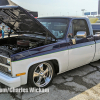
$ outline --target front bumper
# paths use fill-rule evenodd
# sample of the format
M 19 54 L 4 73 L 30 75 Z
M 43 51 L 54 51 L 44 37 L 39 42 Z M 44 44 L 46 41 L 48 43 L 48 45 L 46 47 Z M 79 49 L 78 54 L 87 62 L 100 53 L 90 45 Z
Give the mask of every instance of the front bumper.
M 21 84 L 21 82 L 20 77 L 14 77 L 14 78 L 5 74 L 1 72 L 0 73 L 0 82 L 12 88 L 15 88 L 20 86 Z

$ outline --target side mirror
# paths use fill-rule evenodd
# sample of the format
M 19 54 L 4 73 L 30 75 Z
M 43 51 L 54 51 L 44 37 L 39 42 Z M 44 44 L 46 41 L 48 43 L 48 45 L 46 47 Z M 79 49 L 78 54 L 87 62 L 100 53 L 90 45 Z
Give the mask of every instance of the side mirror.
M 76 35 L 77 38 L 86 38 L 87 34 L 86 35 L 86 31 L 78 31 Z

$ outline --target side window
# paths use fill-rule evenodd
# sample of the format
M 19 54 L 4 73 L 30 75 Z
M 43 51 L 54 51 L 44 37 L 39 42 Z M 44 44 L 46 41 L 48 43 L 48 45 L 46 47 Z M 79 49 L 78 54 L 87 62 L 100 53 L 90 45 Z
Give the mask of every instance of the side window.
M 72 28 L 70 27 L 70 29 L 69 29 L 69 34 L 68 35 L 70 35 L 71 33 L 72 32 L 72 37 L 76 36 L 76 35 L 78 31 L 85 31 L 87 35 L 87 36 L 90 35 L 89 28 L 88 28 L 87 22 L 84 19 L 74 20 L 72 21 Z M 72 31 L 71 31 L 72 30 Z

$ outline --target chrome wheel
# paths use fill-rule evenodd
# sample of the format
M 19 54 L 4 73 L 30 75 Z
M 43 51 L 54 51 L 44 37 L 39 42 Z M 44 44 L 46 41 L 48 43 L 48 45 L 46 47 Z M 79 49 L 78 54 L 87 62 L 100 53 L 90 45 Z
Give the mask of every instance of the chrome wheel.
M 38 87 L 44 87 L 49 84 L 53 76 L 53 71 L 52 67 L 49 63 L 45 62 L 44 62 L 40 64 L 36 66 L 36 67 L 33 73 L 33 83 Z

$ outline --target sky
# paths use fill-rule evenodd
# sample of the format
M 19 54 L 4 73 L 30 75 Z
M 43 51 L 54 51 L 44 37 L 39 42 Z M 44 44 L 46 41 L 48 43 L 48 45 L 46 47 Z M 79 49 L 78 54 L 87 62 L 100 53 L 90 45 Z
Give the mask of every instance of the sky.
M 82 12 L 81 9 L 85 9 L 85 12 L 93 12 L 98 11 L 98 0 L 10 0 L 21 6 L 29 10 L 33 11 L 37 11 L 40 17 L 41 16 L 82 16 Z

